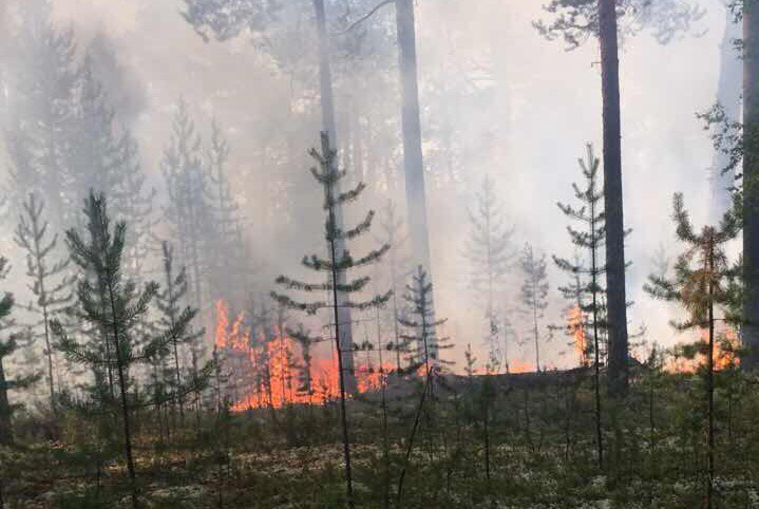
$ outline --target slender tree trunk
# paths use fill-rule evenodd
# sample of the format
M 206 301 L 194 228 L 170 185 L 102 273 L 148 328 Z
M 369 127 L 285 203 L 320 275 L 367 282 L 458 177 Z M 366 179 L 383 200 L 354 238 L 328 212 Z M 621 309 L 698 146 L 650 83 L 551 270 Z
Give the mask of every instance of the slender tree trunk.
M 539 333 L 538 324 L 537 307 L 538 303 L 537 299 L 538 291 L 538 283 L 534 273 L 531 277 L 532 292 L 533 298 L 532 306 L 533 316 L 533 330 L 535 347 L 536 363 L 536 373 L 540 373 L 541 370 L 540 365 L 539 342 Z
M 400 376 L 401 372 L 402 366 L 399 323 L 398 294 L 398 286 L 397 261 L 395 249 L 390 249 L 390 264 L 392 287 L 393 293 L 391 298 L 392 300 L 392 306 L 394 330 L 394 345 L 396 356 L 396 368 Z M 395 226 L 394 222 L 391 227 Z M 393 239 L 391 239 L 391 246 Z
M 508 374 L 510 373 L 509 353 L 508 344 L 508 324 L 507 313 L 505 310 L 503 313 L 503 325 L 502 323 L 503 331 L 503 356 L 505 367 L 505 373 Z
M 280 373 L 282 388 L 281 386 L 282 402 L 283 408 L 287 406 L 289 399 L 287 391 L 290 377 L 289 376 L 289 369 L 287 351 L 287 346 L 285 341 L 283 317 L 282 316 L 283 311 L 281 307 L 278 311 L 277 337 L 281 359 Z
M 628 355 L 627 310 L 625 283 L 624 227 L 621 146 L 620 79 L 619 68 L 616 0 L 599 0 L 600 45 L 601 53 L 603 107 L 603 141 L 604 190 L 606 221 L 606 249 L 609 346 L 608 375 L 609 393 L 617 398 L 627 394 L 628 383 Z
M 48 304 L 44 270 L 42 248 L 40 244 L 41 234 L 40 226 L 38 221 L 39 217 L 35 212 L 31 213 L 32 227 L 34 242 L 33 248 L 37 272 L 37 282 L 40 299 L 40 305 L 43 316 L 43 324 L 48 372 L 48 381 L 51 410 L 55 416 L 57 413 L 55 394 L 53 362 L 53 355 L 50 338 Z M 31 211 L 36 211 L 35 205 L 34 194 L 31 194 Z
M 708 441 L 707 448 L 707 479 L 705 509 L 712 509 L 713 503 L 713 487 L 715 470 L 714 457 L 715 450 L 714 431 L 714 312 L 714 285 L 713 281 L 714 275 L 714 239 L 713 235 L 709 239 L 708 268 L 707 273 L 709 278 L 708 291 L 708 343 L 707 388 L 708 422 L 707 437 Z
M 539 338 L 537 313 L 537 309 L 535 305 L 533 305 L 533 317 L 534 321 L 533 323 L 534 327 L 533 329 L 535 346 L 536 364 L 536 373 L 540 373 L 541 370 L 540 365 L 539 342 Z
M 43 305 L 42 308 L 43 313 L 44 331 L 48 372 L 48 383 L 51 408 L 53 415 L 57 415 L 57 408 L 55 394 L 54 378 L 53 359 L 52 349 L 51 347 L 47 305 Z M 40 281 L 40 288 L 42 284 Z
M 177 403 L 179 408 L 180 422 L 184 426 L 184 395 L 181 386 L 181 377 L 179 356 L 178 349 L 178 338 L 172 336 L 172 342 L 174 362 L 176 389 L 178 393 Z M 173 307 L 174 297 L 173 289 L 174 285 L 172 279 L 172 274 L 168 273 L 166 282 L 168 294 L 169 316 L 171 330 L 174 331 L 176 320 Z
M 10 445 L 13 441 L 13 433 L 11 419 L 11 409 L 8 396 L 8 382 L 5 375 L 2 356 L 0 359 L 0 445 Z
M 332 264 L 331 276 L 332 294 L 333 301 L 332 306 L 335 331 L 335 343 L 338 365 L 340 392 L 340 409 L 346 485 L 347 502 L 349 509 L 355 508 L 353 493 L 353 485 L 351 461 L 350 439 L 347 416 L 346 398 L 348 378 L 344 364 L 345 359 L 342 354 L 343 344 L 342 340 L 345 336 L 341 332 L 345 324 L 341 323 L 340 302 L 338 288 L 338 280 L 340 272 L 337 268 L 338 257 L 338 250 L 335 231 L 328 232 L 330 253 L 330 260 Z M 335 190 L 333 183 L 326 183 L 325 190 L 328 203 L 334 203 Z M 329 158 L 330 144 L 327 133 L 322 136 L 322 152 Z M 336 227 L 335 206 L 329 206 L 329 225 L 333 231 Z M 355 373 L 353 380 L 355 384 Z M 353 358 L 351 353 L 351 363 Z
M 112 287 L 109 287 L 110 310 L 113 323 L 112 331 L 116 358 L 118 381 L 120 393 L 121 407 L 123 423 L 125 454 L 127 463 L 127 467 L 131 486 L 131 496 L 133 509 L 139 509 L 140 506 L 138 501 L 135 466 L 133 456 L 129 406 L 127 396 L 127 384 L 125 368 L 125 360 L 123 359 L 119 340 L 120 332 L 117 323 L 118 312 L 116 308 L 115 296 Z
M 183 426 L 184 422 L 184 397 L 181 385 L 181 374 L 180 369 L 177 339 L 173 337 L 172 344 L 173 342 L 173 347 L 175 370 L 175 380 L 177 385 L 178 397 L 177 401 L 179 409 L 180 417 L 180 422 Z M 173 322 L 174 319 L 172 313 L 172 330 L 174 326 Z
M 406 194 L 407 216 L 415 266 L 421 265 L 432 281 L 433 279 L 429 242 L 429 235 L 427 215 L 425 181 L 418 85 L 418 74 L 414 7 L 413 0 L 396 0 L 396 14 L 400 75 L 402 98 L 402 129 L 404 156 L 404 167 Z M 432 318 L 434 322 L 434 300 L 431 295 Z M 431 341 L 436 342 L 433 336 Z
M 404 481 L 407 470 L 413 450 L 414 442 L 419 426 L 427 394 L 430 390 L 432 377 L 428 370 L 419 403 L 405 453 L 404 462 L 399 477 L 396 499 L 396 509 L 401 509 L 401 505 Z
M 494 311 L 494 276 L 492 256 L 492 245 L 491 214 L 490 205 L 488 202 L 488 210 L 485 218 L 487 235 L 486 248 L 486 260 L 488 275 L 488 286 L 487 309 L 490 343 L 489 347 L 493 360 L 497 359 L 498 335 L 497 322 Z
M 380 320 L 380 312 L 378 307 L 376 311 L 377 337 L 377 342 L 381 396 L 382 436 L 383 460 L 383 509 L 389 509 L 390 505 L 390 451 L 389 438 L 388 415 L 386 388 L 386 376 L 383 363 L 383 351 L 382 334 Z
M 594 340 L 594 383 L 595 421 L 596 441 L 599 471 L 603 471 L 603 459 L 604 453 L 603 444 L 602 421 L 601 393 L 600 386 L 600 349 L 598 319 L 599 321 L 598 294 L 598 245 L 601 240 L 597 237 L 596 224 L 596 217 L 595 202 L 591 202 L 589 218 L 591 218 L 590 227 L 590 234 L 593 244 L 591 248 L 591 274 L 592 296 L 593 342 Z M 591 184 L 591 189 L 595 186 Z
M 743 112 L 744 135 L 743 182 L 743 258 L 744 262 L 743 275 L 745 287 L 744 292 L 742 339 L 748 350 L 748 354 L 742 361 L 741 366 L 749 370 L 756 369 L 759 365 L 759 214 L 757 210 L 759 206 L 759 2 L 745 2 L 743 18 L 744 67 Z
M 656 450 L 655 423 L 654 406 L 655 388 L 652 382 L 649 390 L 648 401 L 649 438 L 649 471 L 652 478 L 657 479 L 659 467 L 656 461 Z M 654 482 L 649 482 L 647 491 L 648 495 L 649 504 L 651 504 L 653 497 Z
M 335 113 L 330 62 L 329 39 L 327 30 L 324 0 L 313 0 L 316 16 L 318 36 L 320 85 L 322 116 L 322 129 L 328 136 L 327 151 L 335 150 L 337 146 L 337 135 L 335 119 Z M 345 373 L 346 391 L 350 394 L 354 394 L 357 390 L 353 352 L 351 309 L 342 304 L 348 301 L 345 292 L 337 292 L 337 309 L 339 317 L 336 321 L 341 325 L 339 341 L 340 345 L 338 352 Z M 334 207 L 334 216 L 336 228 L 343 230 L 343 215 L 341 206 L 338 202 Z M 343 239 L 335 239 L 335 260 L 341 260 L 345 252 L 345 245 Z M 337 284 L 346 285 L 346 274 L 344 270 L 338 270 L 336 276 Z M 339 187 L 335 186 L 334 193 L 339 194 Z M 333 164 L 338 164 L 335 157 Z

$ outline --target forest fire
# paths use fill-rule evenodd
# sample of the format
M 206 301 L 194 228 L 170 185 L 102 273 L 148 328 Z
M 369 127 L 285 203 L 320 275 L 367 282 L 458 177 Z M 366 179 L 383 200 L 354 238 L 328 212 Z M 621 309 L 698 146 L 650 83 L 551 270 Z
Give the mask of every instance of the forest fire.
M 508 370 L 510 374 L 517 374 L 534 372 L 534 366 L 529 363 L 525 361 L 513 360 L 515 361 L 509 361 L 509 370 Z
M 580 365 L 583 367 L 589 366 L 590 362 L 588 355 L 588 348 L 587 337 L 585 331 L 585 320 L 584 313 L 578 304 L 569 309 L 567 320 L 567 332 L 573 337 L 574 341 L 573 345 L 575 351 L 579 358 Z
M 737 352 L 740 343 L 736 331 L 732 328 L 726 328 L 723 332 L 717 335 L 718 339 L 715 343 L 714 352 L 714 371 L 723 371 L 739 365 L 740 361 Z M 695 373 L 700 366 L 705 366 L 707 362 L 706 354 L 700 351 L 694 356 L 686 354 L 687 347 L 675 347 L 675 357 L 667 363 L 666 370 L 672 373 Z M 701 344 L 705 346 L 708 342 L 707 332 L 703 331 L 701 339 Z
M 231 411 L 242 411 L 259 408 L 279 408 L 293 404 L 324 404 L 339 397 L 339 378 L 336 354 L 329 358 L 312 358 L 279 325 L 271 325 L 264 331 L 256 331 L 245 321 L 245 313 L 240 313 L 234 320 L 230 321 L 228 305 L 220 299 L 216 304 L 215 346 L 223 358 L 225 374 L 228 378 L 226 394 L 231 401 Z M 364 393 L 379 389 L 383 381 L 384 374 L 394 367 L 384 362 L 382 371 L 375 363 L 368 361 L 356 368 L 358 392 Z

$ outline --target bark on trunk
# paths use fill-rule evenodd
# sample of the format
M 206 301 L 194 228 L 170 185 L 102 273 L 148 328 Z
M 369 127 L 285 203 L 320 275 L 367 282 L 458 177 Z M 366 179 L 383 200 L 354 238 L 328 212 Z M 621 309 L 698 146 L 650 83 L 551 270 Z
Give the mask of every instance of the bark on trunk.
M 322 116 L 322 130 L 327 133 L 331 149 L 337 149 L 337 140 L 330 60 L 329 42 L 326 24 L 326 17 L 324 0 L 313 0 L 317 23 L 319 53 L 320 85 Z M 336 297 L 338 303 L 339 345 L 342 368 L 345 379 L 345 389 L 348 394 L 354 394 L 357 390 L 353 355 L 352 326 L 350 309 L 342 305 L 347 299 L 347 295 L 343 292 L 338 292 Z M 340 204 L 335 204 L 335 224 L 338 229 L 344 229 L 344 220 Z M 342 259 L 345 249 L 344 240 L 338 239 L 335 243 L 335 255 L 337 260 Z M 345 285 L 347 278 L 344 270 L 339 270 L 337 274 L 337 285 Z M 339 188 L 334 192 L 339 195 Z
M 621 150 L 621 126 L 619 76 L 618 41 L 616 8 L 616 0 L 599 0 L 600 45 L 601 53 L 603 103 L 604 177 L 604 195 L 607 226 L 606 231 L 607 291 L 609 344 L 608 365 L 608 381 L 610 395 L 617 397 L 623 396 L 627 393 L 628 379 L 628 346 L 625 279 L 624 231 Z
M 407 223 L 409 228 L 415 267 L 420 265 L 433 281 L 429 243 L 424 168 L 419 100 L 414 6 L 412 0 L 396 0 L 396 15 L 400 76 L 402 96 L 402 131 L 404 155 L 404 167 L 407 209 Z M 434 322 L 434 299 L 430 296 L 432 314 Z M 437 344 L 433 335 L 432 344 Z
M 744 190 L 743 233 L 744 279 L 745 286 L 744 295 L 744 323 L 742 329 L 743 342 L 750 350 L 741 365 L 747 369 L 756 369 L 759 364 L 759 216 L 756 211 L 759 206 L 759 145 L 757 141 L 759 129 L 759 33 L 757 25 L 759 21 L 759 3 L 751 2 L 744 7 L 743 29 L 744 33 L 744 110 L 743 114 L 744 136 L 743 184 Z
M 5 375 L 2 361 L 4 360 L 0 357 L 0 445 L 10 445 L 13 441 L 13 436 L 11 422 L 11 412 L 8 395 L 8 383 Z

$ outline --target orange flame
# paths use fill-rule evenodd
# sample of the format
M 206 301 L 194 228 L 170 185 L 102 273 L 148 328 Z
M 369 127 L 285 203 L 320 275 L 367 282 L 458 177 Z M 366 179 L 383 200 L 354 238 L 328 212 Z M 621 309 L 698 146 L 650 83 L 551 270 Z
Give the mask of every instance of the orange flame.
M 740 360 L 736 353 L 739 346 L 739 341 L 736 330 L 726 327 L 722 339 L 715 341 L 714 352 L 714 371 L 723 371 L 740 364 Z M 665 370 L 671 373 L 695 373 L 699 367 L 706 366 L 708 361 L 706 355 L 699 353 L 694 359 L 680 358 L 674 358 L 669 361 L 665 367 Z M 704 343 L 708 343 L 708 332 L 704 330 L 701 338 Z
M 587 343 L 587 339 L 584 326 L 584 314 L 579 305 L 575 304 L 568 312 L 567 323 L 567 332 L 574 337 L 574 351 L 578 354 L 580 365 L 585 368 L 590 364 L 588 356 Z
M 534 371 L 534 366 L 528 362 L 520 361 L 509 361 L 509 373 L 513 374 L 528 373 Z
M 293 404 L 324 404 L 339 397 L 339 378 L 337 358 L 334 351 L 331 358 L 312 358 L 309 373 L 305 374 L 306 369 L 297 342 L 276 326 L 272 328 L 272 336 L 267 338 L 262 334 L 254 347 L 251 341 L 251 329 L 245 327 L 244 314 L 240 314 L 230 326 L 228 306 L 221 300 L 216 303 L 216 319 L 215 344 L 233 373 L 229 396 L 233 402 L 230 410 L 241 411 L 266 407 L 279 408 Z M 394 368 L 391 363 L 375 364 L 369 362 L 356 368 L 357 388 L 363 393 L 379 389 L 386 380 L 387 373 Z M 304 384 L 307 375 L 309 383 Z

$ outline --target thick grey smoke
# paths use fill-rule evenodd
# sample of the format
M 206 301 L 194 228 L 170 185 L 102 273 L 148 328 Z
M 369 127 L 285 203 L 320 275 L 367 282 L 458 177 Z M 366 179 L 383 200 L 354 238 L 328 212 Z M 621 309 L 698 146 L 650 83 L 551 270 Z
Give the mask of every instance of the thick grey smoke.
M 420 0 L 418 6 L 421 91 L 436 301 L 438 315 L 451 318 L 446 327 L 458 346 L 455 357 L 460 359 L 467 342 L 478 348 L 485 335 L 483 313 L 472 304 L 461 240 L 467 232 L 467 205 L 486 174 L 492 175 L 516 231 L 516 249 L 529 241 L 540 251 L 572 256 L 563 216 L 554 203 L 571 199 L 570 184 L 580 176 L 576 161 L 587 142 L 595 143 L 600 154 L 601 114 L 600 75 L 597 46 L 593 41 L 569 53 L 560 42 L 546 42 L 530 24 L 545 15 L 535 0 Z M 266 48 L 243 39 L 205 43 L 180 16 L 180 0 L 52 0 L 56 20 L 74 26 L 81 46 L 101 32 L 108 35 L 121 64 L 144 91 L 131 112 L 145 167 L 157 188 L 162 185 L 158 161 L 168 140 L 171 115 L 180 96 L 190 104 L 205 137 L 213 116 L 224 126 L 232 149 L 232 179 L 245 215 L 263 293 L 275 274 L 292 271 L 303 253 L 320 250 L 319 192 L 308 178 L 306 149 L 318 140 L 317 100 L 310 19 L 306 16 L 283 29 L 279 66 Z M 696 30 L 700 36 L 686 35 L 663 47 L 645 33 L 626 41 L 622 54 L 623 145 L 626 225 L 634 230 L 628 239 L 629 295 L 634 302 L 631 329 L 646 323 L 650 338 L 669 346 L 678 340 L 666 324 L 670 309 L 649 300 L 641 290 L 659 245 L 674 256 L 671 195 L 681 190 L 697 224 L 706 219 L 712 146 L 695 113 L 707 109 L 715 100 L 725 15 L 720 2 L 710 0 Z M 338 46 L 336 99 L 340 137 L 361 139 L 345 156 L 370 184 L 374 203 L 383 204 L 389 196 L 402 204 L 396 66 L 392 12 L 379 12 L 372 25 Z M 529 329 L 519 316 L 517 298 L 521 277 L 516 266 L 502 292 L 520 337 Z M 564 366 L 577 362 L 559 333 L 548 347 L 550 365 Z M 561 323 L 564 304 L 555 289 L 564 276 L 551 267 L 552 303 L 547 322 Z M 335 26 L 361 15 L 330 1 Z M 514 351 L 513 361 L 530 362 L 531 352 L 528 346 Z

